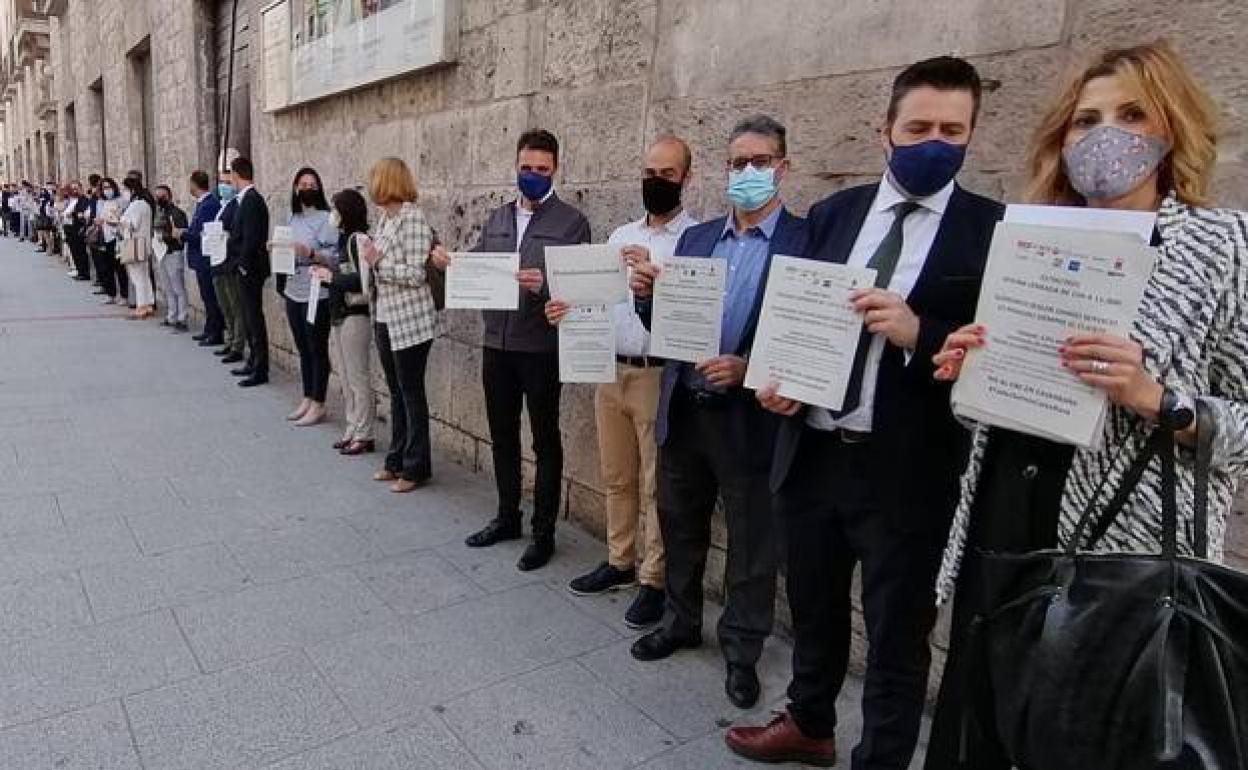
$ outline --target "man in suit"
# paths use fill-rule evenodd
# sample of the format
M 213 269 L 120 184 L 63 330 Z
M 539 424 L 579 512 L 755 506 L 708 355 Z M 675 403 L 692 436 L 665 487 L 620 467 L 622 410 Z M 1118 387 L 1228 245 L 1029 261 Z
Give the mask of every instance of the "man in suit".
M 221 358 L 221 363 L 228 365 L 244 361 L 247 337 L 246 320 L 242 312 L 237 255 L 230 252 L 227 235 L 232 231 L 238 206 L 237 190 L 234 186 L 230 172 L 224 170 L 219 177 L 217 193 L 222 203 L 214 220 L 220 222 L 227 238 L 225 259 L 219 264 L 211 267 L 214 291 L 221 307 L 224 321 L 223 348 L 213 353 Z
M 75 181 L 68 186 L 68 199 L 64 211 L 64 226 L 65 242 L 69 249 L 76 275 L 75 279 L 81 281 L 90 281 L 90 259 L 85 238 L 85 227 L 91 216 L 91 200 L 83 195 L 80 183 Z M 56 214 L 52 212 L 50 215 L 54 221 Z
M 266 245 L 269 239 L 269 212 L 266 202 L 254 185 L 254 167 L 248 158 L 240 156 L 233 160 L 230 167 L 235 185 L 238 189 L 237 211 L 228 238 L 228 249 L 232 256 L 236 256 L 240 288 L 240 302 L 246 330 L 250 357 L 245 367 L 231 371 L 242 379 L 237 383 L 242 387 L 254 387 L 268 382 L 269 368 L 267 330 L 263 307 L 264 286 L 271 270 Z
M 201 347 L 220 345 L 223 341 L 224 317 L 214 288 L 210 261 L 202 250 L 202 237 L 204 224 L 215 220 L 220 209 L 220 201 L 210 190 L 210 177 L 204 170 L 195 170 L 189 178 L 189 194 L 196 202 L 190 221 L 185 229 L 176 231 L 175 236 L 184 244 L 188 267 L 194 271 L 199 294 L 205 310 L 205 323 L 203 332 L 193 337 Z
M 473 250 L 487 252 L 520 252 L 518 311 L 483 311 L 484 325 L 482 374 L 498 496 L 497 514 L 486 526 L 466 539 L 469 547 L 485 547 L 521 537 L 521 410 L 527 404 L 536 462 L 536 476 L 532 530 L 533 539 L 518 563 L 519 570 L 530 571 L 546 565 L 554 552 L 554 533 L 560 505 L 563 460 L 559 418 L 561 386 L 559 376 L 557 334 L 545 318 L 544 305 L 550 298 L 544 279 L 545 247 L 589 243 L 592 234 L 586 216 L 554 194 L 553 178 L 558 166 L 558 140 L 545 130 L 528 130 L 517 143 L 517 175 L 518 199 L 492 211 Z M 439 250 L 438 261 L 445 265 L 445 250 Z
M 703 602 L 702 584 L 711 538 L 711 521 L 718 498 L 723 500 L 728 536 L 724 584 L 726 599 L 717 634 L 727 663 L 726 694 L 732 703 L 746 709 L 758 702 L 760 686 L 755 667 L 773 623 L 778 546 L 771 511 L 768 477 L 777 422 L 742 385 L 772 256 L 804 253 L 807 240 L 807 222 L 788 213 L 777 190 L 788 169 L 785 128 L 772 118 L 760 115 L 742 120 L 732 131 L 728 148 L 728 196 L 733 205 L 729 215 L 687 229 L 675 248 L 675 255 L 725 259 L 728 273 L 722 324 L 721 355 L 696 365 L 668 361 L 663 370 L 656 426 L 658 447 L 658 513 L 667 555 L 666 612 L 659 628 L 635 642 L 631 652 L 638 660 L 652 661 L 700 644 Z M 634 267 L 632 284 L 641 316 L 648 324 L 653 281 L 661 267 L 641 260 Z
M 851 759 L 854 770 L 909 767 L 918 737 L 930 662 L 929 636 L 936 618 L 932 588 L 958 494 L 958 478 L 965 462 L 968 437 L 950 412 L 948 386 L 934 381 L 932 358 L 949 332 L 973 319 L 980 280 L 1001 205 L 964 190 L 954 182 L 976 123 L 981 93 L 980 79 L 970 63 L 944 56 L 910 66 L 896 77 L 881 139 L 889 168 L 880 183 L 841 191 L 812 208 L 809 258 L 877 269 L 876 285 L 853 296 L 864 323 L 844 406 L 835 412 L 779 398 L 771 386 L 758 393 L 761 404 L 784 417 L 772 472 L 775 506 L 788 543 L 787 588 L 795 629 L 789 710 L 764 727 L 736 727 L 727 734 L 728 745 L 740 755 L 767 762 L 800 761 L 829 766 L 835 763 L 836 704 L 850 656 L 852 572 L 861 564 L 862 599 L 869 649 L 863 699 L 863 733 Z

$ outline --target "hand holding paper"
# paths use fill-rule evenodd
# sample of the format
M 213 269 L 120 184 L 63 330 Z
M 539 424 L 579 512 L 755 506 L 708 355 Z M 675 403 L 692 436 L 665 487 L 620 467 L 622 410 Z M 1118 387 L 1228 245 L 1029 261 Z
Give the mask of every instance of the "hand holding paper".
M 517 253 L 458 252 L 447 255 L 449 259 L 446 275 L 446 308 L 452 309 L 516 310 L 519 306 L 519 283 L 517 278 L 520 257 Z

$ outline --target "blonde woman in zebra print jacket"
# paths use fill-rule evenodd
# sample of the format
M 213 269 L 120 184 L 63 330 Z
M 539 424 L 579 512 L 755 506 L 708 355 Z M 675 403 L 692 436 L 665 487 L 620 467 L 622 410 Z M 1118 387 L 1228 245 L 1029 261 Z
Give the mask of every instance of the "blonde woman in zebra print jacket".
M 1216 158 L 1215 108 L 1167 44 L 1155 43 L 1106 53 L 1074 77 L 1041 122 L 1031 150 L 1029 198 L 1032 202 L 1158 211 L 1154 240 L 1161 257 L 1147 286 L 1130 340 L 1095 334 L 1072 338 L 1062 349 L 1064 365 L 1084 381 L 1107 392 L 1111 405 L 1100 450 L 1081 450 L 999 428 L 976 427 L 937 587 L 938 601 L 954 600 L 951 646 L 925 768 L 1009 769 L 990 736 L 960 736 L 964 680 L 978 665 L 962 647 L 965 630 L 984 602 L 978 585 L 981 552 L 1027 552 L 1066 544 L 1087 504 L 1103 504 L 1116 492 L 1155 426 L 1164 389 L 1210 405 L 1216 426 L 1209 495 L 1209 556 L 1221 561 L 1228 518 L 1240 479 L 1248 469 L 1248 217 L 1210 207 L 1206 198 Z M 1096 546 L 1098 551 L 1161 552 L 1161 480 L 1154 463 L 1131 496 L 1122 515 Z M 1191 554 L 1194 471 L 1190 450 L 1196 436 L 1191 428 L 1176 434 L 1179 445 L 1180 550 Z M 984 329 L 972 326 L 953 333 L 935 359 L 938 379 L 956 379 L 967 350 L 984 345 Z

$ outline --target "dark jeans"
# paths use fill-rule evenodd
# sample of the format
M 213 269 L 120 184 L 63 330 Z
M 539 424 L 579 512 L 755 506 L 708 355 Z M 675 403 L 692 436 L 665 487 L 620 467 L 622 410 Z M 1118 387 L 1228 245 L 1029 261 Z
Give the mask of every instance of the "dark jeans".
M 952 609 L 950 645 L 924 766 L 925 770 L 1009 770 L 1012 765 L 999 746 L 994 727 L 971 718 L 973 683 L 986 672 L 975 656 L 969 633 L 973 619 L 986 610 L 982 581 L 982 552 L 1023 553 L 1056 547 L 1061 499 L 1074 448 L 1001 429 L 992 429 L 986 449 Z
M 559 418 L 561 388 L 557 353 L 531 353 L 484 348 L 482 374 L 498 498 L 498 519 L 519 525 L 522 481 L 521 422 L 522 409 L 527 406 L 536 462 L 535 500 L 532 525 L 534 539 L 553 538 L 560 505 L 563 457 Z
M 256 376 L 267 377 L 269 373 L 269 358 L 267 328 L 263 307 L 265 277 L 252 274 L 240 277 L 240 302 L 246 330 L 249 353 L 248 365 Z
M 300 369 L 304 397 L 320 403 L 325 403 L 330 373 L 329 346 L 330 323 L 329 300 L 318 301 L 314 325 L 306 321 L 308 305 L 285 298 L 287 318 L 300 359 Z
M 66 237 L 66 243 L 70 251 L 72 260 L 75 270 L 80 278 L 90 278 L 91 274 L 91 261 L 85 241 L 80 234 Z
M 223 339 L 225 325 L 223 312 L 216 294 L 210 267 L 195 270 L 197 287 L 205 310 L 205 321 L 203 333 L 206 338 L 215 343 Z
M 768 463 L 749 462 L 761 448 L 742 445 L 741 410 L 755 406 L 738 404 L 702 405 L 693 402 L 687 390 L 679 386 L 673 397 L 668 438 L 658 453 L 658 513 L 666 554 L 667 605 L 663 625 L 668 632 L 681 638 L 700 636 L 703 613 L 703 580 L 711 543 L 712 520 L 717 500 L 722 499 L 727 527 L 727 555 L 725 569 L 725 606 L 718 625 L 718 635 L 725 659 L 732 664 L 755 665 L 773 625 L 779 549 L 768 484 Z
M 863 721 L 861 740 L 852 753 L 854 770 L 903 769 L 910 765 L 919 735 L 931 658 L 929 637 L 937 616 L 933 588 L 945 540 L 944 531 L 908 532 L 895 527 L 879 506 L 870 444 L 843 442 L 838 435 L 807 428 L 792 471 L 776 498 L 777 514 L 785 526 L 788 545 L 787 590 L 793 620 L 794 648 L 789 711 L 805 735 L 812 737 L 834 737 L 837 722 L 836 703 L 846 675 L 851 645 L 852 585 L 854 566 L 861 563 L 862 603 L 869 647 L 862 703 Z
M 385 460 L 385 468 L 409 481 L 422 482 L 432 477 L 431 447 L 429 415 L 425 383 L 426 366 L 433 340 L 398 350 L 392 350 L 387 325 L 376 322 L 374 329 L 378 351 L 391 399 L 391 411 L 390 420 L 392 428 L 390 448 Z
M 108 297 L 115 298 L 119 295 L 124 299 L 128 297 L 128 288 L 129 282 L 124 267 L 119 264 L 116 259 L 116 242 L 104 242 L 95 247 L 92 251 L 93 259 L 96 269 L 97 281 Z

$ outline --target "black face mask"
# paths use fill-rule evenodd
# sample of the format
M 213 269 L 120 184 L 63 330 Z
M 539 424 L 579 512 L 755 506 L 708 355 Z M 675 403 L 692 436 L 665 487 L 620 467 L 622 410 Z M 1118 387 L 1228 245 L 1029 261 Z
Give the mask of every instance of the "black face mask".
M 315 206 L 319 199 L 318 192 L 319 191 L 307 189 L 298 191 L 298 199 L 303 206 L 310 207 Z
M 667 180 L 657 176 L 644 178 L 642 182 L 643 203 L 646 210 L 653 215 L 660 216 L 670 213 L 680 205 L 683 187 L 680 183 Z

